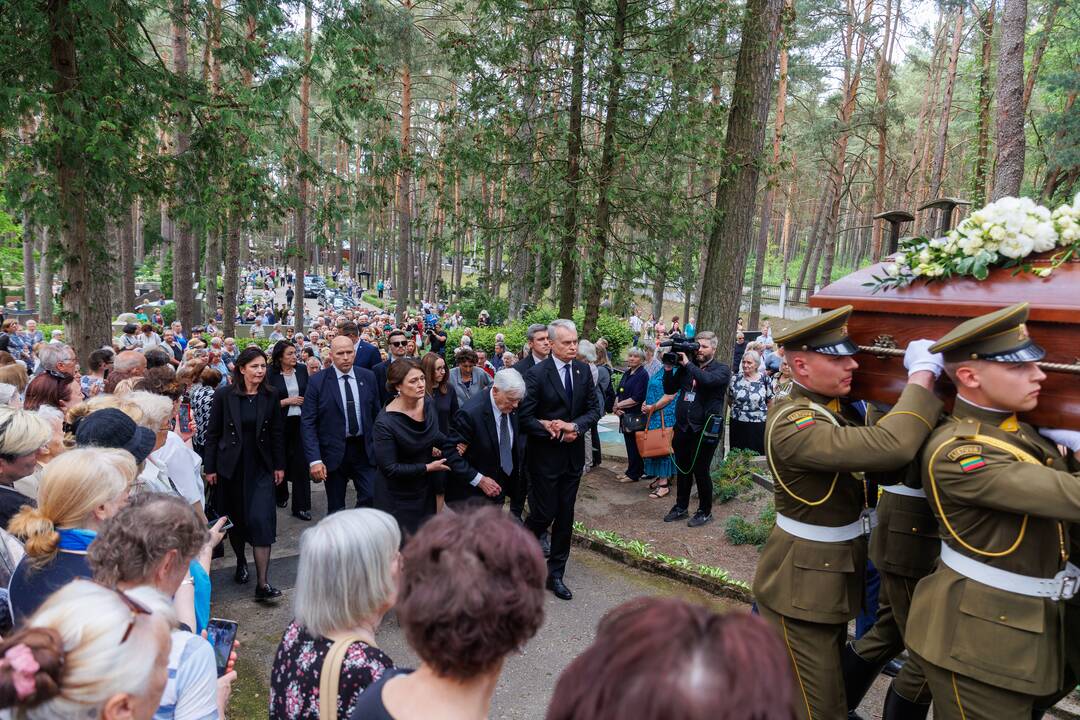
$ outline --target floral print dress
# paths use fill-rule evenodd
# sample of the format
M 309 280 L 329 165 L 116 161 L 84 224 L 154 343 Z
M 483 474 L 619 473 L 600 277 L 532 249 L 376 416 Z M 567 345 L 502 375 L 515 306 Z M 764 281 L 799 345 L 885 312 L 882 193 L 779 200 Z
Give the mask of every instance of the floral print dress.
M 276 655 L 271 675 L 269 718 L 273 720 L 319 720 L 320 678 L 323 662 L 333 643 L 329 638 L 314 637 L 294 621 L 286 629 Z M 382 650 L 358 640 L 350 645 L 342 665 L 337 700 L 338 718 L 349 718 L 361 693 L 381 677 L 386 670 L 393 667 L 393 662 Z
M 763 374 L 755 380 L 750 380 L 741 373 L 730 382 L 729 393 L 731 419 L 729 436 L 731 449 L 742 449 L 754 451 L 758 454 L 764 454 L 764 432 L 768 403 L 772 396 L 769 379 Z

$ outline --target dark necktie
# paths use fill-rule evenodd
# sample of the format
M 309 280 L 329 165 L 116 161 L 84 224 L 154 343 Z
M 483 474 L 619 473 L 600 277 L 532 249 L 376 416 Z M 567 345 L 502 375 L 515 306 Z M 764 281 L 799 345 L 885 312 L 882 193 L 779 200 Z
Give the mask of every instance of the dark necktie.
M 341 377 L 345 384 L 344 389 L 346 401 L 347 434 L 349 437 L 359 435 L 360 431 L 356 410 L 355 397 L 352 390 L 351 375 L 342 375 Z
M 508 476 L 512 473 L 513 466 L 510 431 L 510 427 L 507 413 L 501 413 L 499 438 L 500 466 L 504 473 Z
M 572 409 L 573 405 L 573 389 L 570 371 L 570 364 L 568 363 L 563 366 L 564 384 L 568 404 Z

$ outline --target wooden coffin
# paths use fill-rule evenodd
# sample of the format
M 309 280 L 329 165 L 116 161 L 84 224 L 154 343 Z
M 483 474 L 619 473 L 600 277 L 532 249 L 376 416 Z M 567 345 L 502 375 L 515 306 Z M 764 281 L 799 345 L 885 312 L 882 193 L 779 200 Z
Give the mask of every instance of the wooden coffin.
M 1047 278 L 1040 278 L 1031 273 L 1014 274 L 1014 269 L 994 269 L 985 281 L 968 278 L 930 282 L 918 281 L 902 289 L 873 292 L 864 284 L 885 273 L 882 263 L 867 267 L 830 284 L 810 298 L 810 306 L 830 310 L 850 303 L 855 308 L 848 326 L 851 337 L 859 346 L 890 345 L 903 349 L 913 339 L 937 339 L 964 320 L 1022 301 L 1031 303 L 1028 327 L 1033 339 L 1047 351 L 1046 363 L 1080 364 L 1080 262 L 1070 262 L 1058 268 Z M 1080 429 L 1080 374 L 1047 371 L 1038 408 L 1023 418 L 1039 426 Z M 860 365 L 854 377 L 852 397 L 894 403 L 907 380 L 901 357 L 882 357 L 863 352 L 856 357 Z M 938 394 L 951 400 L 956 390 L 943 374 L 938 385 Z M 1032 263 L 1036 267 L 1050 264 L 1044 259 Z

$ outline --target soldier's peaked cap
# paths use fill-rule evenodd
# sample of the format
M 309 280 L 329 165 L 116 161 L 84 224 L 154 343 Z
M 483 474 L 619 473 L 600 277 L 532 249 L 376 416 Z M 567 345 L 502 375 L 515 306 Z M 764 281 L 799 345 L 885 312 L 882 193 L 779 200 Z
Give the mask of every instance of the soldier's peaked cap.
M 850 339 L 847 332 L 847 322 L 853 309 L 850 304 L 825 313 L 796 321 L 787 321 L 774 332 L 774 342 L 789 351 L 812 351 L 828 355 L 841 356 L 854 355 L 859 349 Z
M 942 353 L 946 362 L 961 362 L 967 360 L 987 360 L 1001 362 L 1028 362 L 1042 359 L 1046 354 L 1044 349 L 1031 340 L 1026 327 L 1029 311 L 1029 303 L 1022 302 L 963 322 L 931 346 L 930 351 Z

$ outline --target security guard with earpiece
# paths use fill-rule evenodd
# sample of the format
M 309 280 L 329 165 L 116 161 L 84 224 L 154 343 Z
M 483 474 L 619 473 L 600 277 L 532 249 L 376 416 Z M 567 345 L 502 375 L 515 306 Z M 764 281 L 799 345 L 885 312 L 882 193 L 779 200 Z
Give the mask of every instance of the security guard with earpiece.
M 848 622 L 860 612 L 863 603 L 868 534 L 875 523 L 869 487 L 862 473 L 894 470 L 910 463 L 939 419 L 943 404 L 929 391 L 940 368 L 924 343 L 913 343 L 904 354 L 910 381 L 894 407 L 872 427 L 842 400 L 850 391 L 857 347 L 847 336 L 846 323 L 853 308 L 849 306 L 780 327 L 774 334 L 774 341 L 783 347 L 794 381 L 790 396 L 774 403 L 767 415 L 765 435 L 766 455 L 774 480 L 777 523 L 765 545 L 752 586 L 761 616 L 774 625 L 787 647 L 798 687 L 794 712 L 802 720 L 835 720 L 848 715 L 840 656 L 846 640 Z
M 1061 689 L 1065 662 L 1062 627 L 1066 601 L 1076 595 L 1080 570 L 1067 562 L 1070 544 L 1068 523 L 1080 520 L 1080 475 L 1072 473 L 1057 446 L 1015 415 L 1036 408 L 1043 373 L 1036 363 L 1045 353 L 1027 333 L 1028 305 L 1022 303 L 964 322 L 930 348 L 944 355 L 945 368 L 958 390 L 952 417 L 935 430 L 920 455 L 922 482 L 938 524 L 941 545 L 938 569 L 917 584 L 904 637 L 911 653 L 917 656 L 932 691 L 935 720 L 1030 720 L 1039 698 Z

